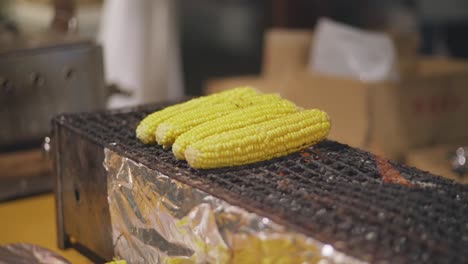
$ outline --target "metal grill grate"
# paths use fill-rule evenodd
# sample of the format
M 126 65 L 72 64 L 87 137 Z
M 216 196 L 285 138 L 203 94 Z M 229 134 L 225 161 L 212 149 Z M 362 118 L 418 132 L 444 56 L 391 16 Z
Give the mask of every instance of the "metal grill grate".
M 290 155 L 286 157 L 246 166 L 209 170 L 196 170 L 189 167 L 186 162 L 177 161 L 170 151 L 164 151 L 161 147 L 144 145 L 135 138 L 134 131 L 139 121 L 150 112 L 164 106 L 160 105 L 122 111 L 63 115 L 55 119 L 64 126 L 104 147 L 111 149 L 164 174 L 239 206 L 302 232 L 362 260 L 378 263 L 419 263 L 423 262 L 440 263 L 468 263 L 468 187 L 428 173 L 377 157 L 369 153 L 333 141 L 325 141 L 303 152 Z

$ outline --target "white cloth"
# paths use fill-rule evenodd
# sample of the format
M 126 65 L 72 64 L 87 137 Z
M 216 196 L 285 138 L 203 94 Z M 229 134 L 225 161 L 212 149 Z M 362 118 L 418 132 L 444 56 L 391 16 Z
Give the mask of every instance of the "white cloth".
M 180 65 L 180 56 L 178 42 L 175 1 L 169 0 L 106 0 L 103 7 L 103 16 L 101 22 L 99 38 L 104 50 L 104 64 L 107 83 L 114 83 L 133 94 L 129 97 L 115 95 L 110 98 L 109 107 L 118 107 L 173 99 L 183 95 L 183 88 Z

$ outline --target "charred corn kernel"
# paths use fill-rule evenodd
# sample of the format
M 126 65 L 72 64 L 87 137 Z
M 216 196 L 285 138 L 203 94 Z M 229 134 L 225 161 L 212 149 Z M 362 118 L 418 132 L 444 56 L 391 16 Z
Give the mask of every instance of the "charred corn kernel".
M 156 133 L 156 141 L 165 148 L 169 148 L 180 135 L 188 131 L 198 125 L 215 119 L 227 115 L 233 111 L 257 104 L 261 104 L 273 100 L 279 100 L 280 96 L 272 94 L 265 95 L 257 95 L 245 97 L 233 98 L 224 102 L 224 103 L 208 105 L 202 105 L 197 108 L 187 111 L 179 115 L 174 116 L 161 123 L 157 128 Z
M 176 158 L 181 159 L 185 159 L 184 154 L 187 146 L 206 137 L 226 131 L 244 127 L 249 125 L 256 124 L 288 114 L 297 112 L 297 106 L 293 103 L 289 101 L 281 99 L 280 97 L 270 96 L 271 100 L 267 102 L 250 106 L 243 109 L 236 110 L 222 117 L 217 118 L 211 121 L 203 123 L 195 127 L 180 135 L 175 141 L 172 147 L 172 150 Z
M 329 132 L 331 126 L 328 115 L 324 112 L 316 109 L 312 109 L 290 114 L 271 120 L 237 129 L 231 130 L 218 134 L 213 135 L 198 141 L 188 146 L 185 152 L 185 158 L 192 167 L 197 168 L 212 168 L 242 165 L 270 159 L 286 155 L 301 150 L 326 138 Z
M 216 104 L 233 99 L 253 96 L 257 94 L 257 91 L 249 87 L 240 87 L 218 93 L 193 99 L 186 102 L 171 106 L 165 108 L 149 115 L 141 121 L 136 130 L 136 135 L 143 143 L 148 144 L 155 143 L 155 133 L 158 125 L 162 122 L 174 116 L 197 108 L 201 106 Z

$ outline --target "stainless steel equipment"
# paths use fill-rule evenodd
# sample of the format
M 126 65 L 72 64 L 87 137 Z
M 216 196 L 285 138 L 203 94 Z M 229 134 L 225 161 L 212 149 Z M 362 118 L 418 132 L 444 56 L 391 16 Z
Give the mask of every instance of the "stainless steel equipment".
M 105 108 L 106 96 L 119 90 L 114 86 L 105 87 L 104 83 L 102 53 L 101 48 L 91 41 L 81 39 L 70 33 L 77 31 L 77 22 L 75 14 L 75 0 L 53 0 L 52 3 L 55 10 L 51 25 L 51 30 L 37 35 L 24 35 L 11 23 L 4 22 L 0 24 L 0 183 L 0 201 L 52 190 L 51 166 L 47 153 L 42 150 L 41 145 L 45 136 L 50 133 L 50 121 L 53 115 L 64 112 L 90 111 Z M 44 148 L 49 147 L 49 142 L 45 141 Z
M 0 147 L 16 145 L 28 142 L 37 142 L 50 132 L 50 119 L 55 115 L 62 112 L 77 112 L 95 110 L 104 108 L 106 95 L 103 74 L 102 52 L 100 47 L 92 42 L 60 38 L 53 40 L 47 37 L 47 41 L 35 39 L 15 42 L 8 46 L 0 47 L 0 122 L 3 126 L 0 130 Z
M 19 36 L 14 36 L 6 41 L 0 43 L 0 201 L 45 192 L 52 190 L 53 183 L 51 175 L 51 168 L 49 159 L 41 147 L 44 139 L 50 132 L 50 121 L 53 116 L 65 112 L 79 112 L 96 110 L 105 108 L 106 98 L 108 94 L 104 83 L 102 53 L 101 47 L 89 41 L 81 40 L 71 37 L 47 34 L 40 37 L 23 38 Z

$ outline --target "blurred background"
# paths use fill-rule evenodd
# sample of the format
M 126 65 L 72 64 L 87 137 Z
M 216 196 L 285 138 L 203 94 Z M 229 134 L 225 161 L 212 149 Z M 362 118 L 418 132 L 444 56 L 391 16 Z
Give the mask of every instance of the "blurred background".
M 365 29 L 415 33 L 420 37 L 419 51 L 423 54 L 464 58 L 468 55 L 466 49 L 467 5 L 463 0 L 453 0 L 445 2 L 427 0 L 373 1 L 360 0 L 351 2 L 339 0 L 330 1 L 280 0 L 263 1 L 233 0 L 214 1 L 206 0 L 188 1 L 178 0 L 169 7 L 157 6 L 150 7 L 157 11 L 146 14 L 150 5 L 142 3 L 128 4 L 118 1 L 109 1 L 106 6 L 103 0 L 75 0 L 73 6 L 73 32 L 81 37 L 97 40 L 101 39 L 103 25 L 106 31 L 114 24 L 131 24 L 136 27 L 128 31 L 147 31 L 136 26 L 151 27 L 152 19 L 164 8 L 168 13 L 159 16 L 171 15 L 169 26 L 175 33 L 177 40 L 174 44 L 180 51 L 183 84 L 185 93 L 196 95 L 203 93 L 203 84 L 208 78 L 244 74 L 258 74 L 261 70 L 263 40 L 264 32 L 272 28 L 305 29 L 312 30 L 320 17 L 328 17 L 343 23 Z M 40 34 L 50 30 L 55 11 L 51 0 L 3 0 L 0 7 L 2 28 L 18 31 L 22 34 Z M 136 36 L 134 32 L 120 32 L 129 36 Z M 130 22 L 140 18 L 141 22 Z M 163 18 L 159 18 L 161 23 L 165 23 Z
M 251 85 L 265 92 L 276 92 L 302 106 L 321 108 L 330 113 L 334 125 L 330 138 L 466 183 L 465 147 L 468 143 L 468 2 L 464 0 L 377 0 L 269 0 L 134 0 L 0 0 L 0 141 L 0 201 L 51 191 L 53 180 L 51 176 L 49 126 L 51 117 L 58 113 L 84 111 L 131 106 L 211 93 L 242 85 Z M 52 196 L 41 196 L 45 201 L 47 210 L 53 211 Z M 46 246 L 53 247 L 53 243 L 44 242 Z

